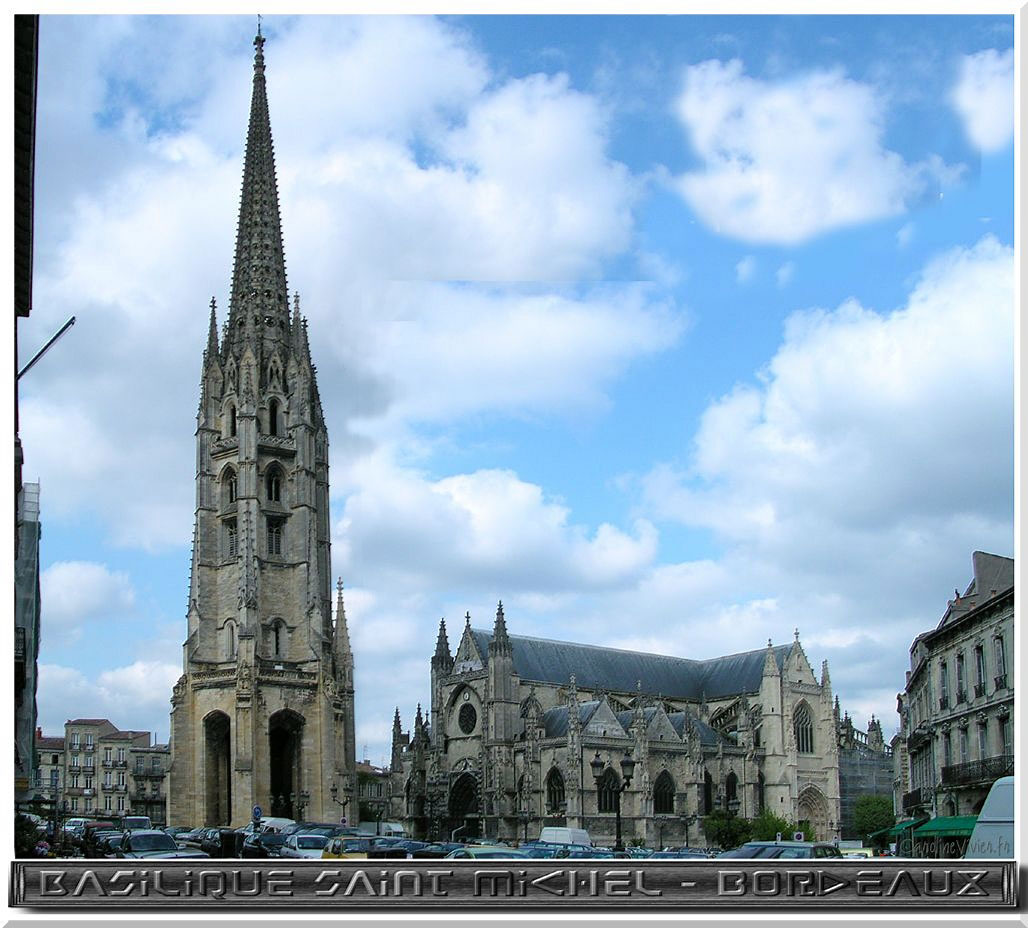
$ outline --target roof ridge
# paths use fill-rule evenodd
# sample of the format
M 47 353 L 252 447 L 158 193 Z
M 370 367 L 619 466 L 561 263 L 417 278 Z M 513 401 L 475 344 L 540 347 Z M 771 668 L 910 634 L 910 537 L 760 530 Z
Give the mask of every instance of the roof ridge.
M 520 634 L 508 634 L 510 641 L 523 640 L 578 647 L 606 651 L 616 651 L 620 653 L 664 658 L 696 665 L 701 665 L 734 657 L 746 656 L 759 653 L 763 655 L 767 650 L 767 646 L 704 659 L 686 658 L 669 654 L 665 654 L 571 641 L 538 637 Z M 772 646 L 772 651 L 786 653 L 792 648 L 791 644 Z M 483 634 L 491 637 L 493 631 L 479 628 L 471 628 L 472 634 Z

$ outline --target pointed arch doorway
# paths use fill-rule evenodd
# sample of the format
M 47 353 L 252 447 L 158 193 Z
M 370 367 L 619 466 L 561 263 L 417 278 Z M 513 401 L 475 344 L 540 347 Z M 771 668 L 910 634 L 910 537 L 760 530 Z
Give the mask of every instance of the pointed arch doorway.
M 302 744 L 305 719 L 293 710 L 282 709 L 272 715 L 269 720 L 270 802 L 271 815 L 295 819 L 294 811 L 298 811 L 296 801 L 302 788 Z
M 205 808 L 204 825 L 228 825 L 231 821 L 231 724 L 227 713 L 215 710 L 206 716 L 203 723 L 204 739 L 204 758 Z

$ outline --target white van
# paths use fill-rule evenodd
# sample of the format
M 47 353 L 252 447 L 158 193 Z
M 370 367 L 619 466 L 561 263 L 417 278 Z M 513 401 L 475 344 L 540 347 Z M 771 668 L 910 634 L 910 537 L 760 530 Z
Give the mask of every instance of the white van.
M 964 859 L 991 859 L 1014 858 L 1014 776 L 999 778 L 992 786 L 979 815 L 964 855 Z
M 538 841 L 550 843 L 592 846 L 591 838 L 586 830 L 562 827 L 542 827 Z

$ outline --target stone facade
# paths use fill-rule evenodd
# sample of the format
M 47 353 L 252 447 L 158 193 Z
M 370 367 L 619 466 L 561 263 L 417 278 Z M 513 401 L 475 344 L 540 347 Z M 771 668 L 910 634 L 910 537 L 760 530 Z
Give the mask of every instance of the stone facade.
M 154 824 L 167 824 L 167 792 L 165 784 L 169 753 L 168 745 L 151 742 L 151 732 L 119 729 L 107 719 L 77 718 L 65 723 L 65 737 L 45 736 L 37 729 L 35 742 L 38 762 L 34 778 L 34 798 L 57 801 L 58 809 L 69 816 L 118 817 L 129 814 L 149 815 Z
M 637 763 L 631 785 L 620 799 L 623 841 L 641 840 L 648 845 L 702 843 L 698 821 L 717 807 L 751 818 L 765 807 L 789 819 L 809 821 L 820 839 L 834 839 L 840 822 L 839 747 L 827 662 L 816 678 L 796 634 L 794 643 L 705 661 L 697 661 L 509 635 L 501 603 L 492 632 L 471 628 L 470 615 L 452 656 L 443 622 L 431 664 L 431 705 L 428 719 L 418 707 L 412 731 L 403 731 L 398 709 L 394 724 L 392 760 L 392 816 L 404 820 L 411 833 L 439 837 L 481 834 L 503 838 L 537 837 L 542 826 L 559 825 L 587 829 L 595 843 L 612 844 L 615 826 L 609 793 L 598 791 L 590 765 L 596 756 L 614 772 L 627 750 Z
M 1014 560 L 976 551 L 972 556 L 973 579 L 962 595 L 956 589 L 937 627 L 916 637 L 910 649 L 910 666 L 904 691 L 897 696 L 904 750 L 903 769 L 898 773 L 895 808 L 905 819 L 977 814 L 994 780 L 1014 772 Z
M 243 824 L 256 804 L 268 815 L 322 819 L 340 817 L 331 790 L 351 798 L 355 789 L 353 667 L 340 585 L 335 625 L 331 603 L 328 438 L 303 316 L 296 295 L 290 316 L 264 69 L 263 36 L 258 35 L 229 316 L 219 339 L 213 299 L 207 347 L 204 353 L 197 430 L 196 510 L 183 674 L 173 690 L 171 720 L 171 820 L 173 824 Z
M 38 482 L 22 485 L 16 501 L 17 511 L 14 618 L 14 742 L 15 766 L 14 772 L 15 802 L 23 802 L 31 797 L 31 778 L 35 766 L 34 735 L 36 729 L 38 669 L 37 665 L 40 637 L 40 547 L 41 531 Z

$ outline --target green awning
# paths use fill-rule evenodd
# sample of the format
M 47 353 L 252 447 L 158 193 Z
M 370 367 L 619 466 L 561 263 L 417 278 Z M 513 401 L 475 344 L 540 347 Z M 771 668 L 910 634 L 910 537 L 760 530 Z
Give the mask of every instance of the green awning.
M 898 837 L 905 831 L 926 822 L 926 818 L 922 817 L 916 819 L 904 820 L 895 824 L 892 828 L 888 829 L 887 834 L 892 837 Z
M 977 814 L 965 816 L 942 816 L 931 819 L 916 829 L 913 835 L 917 838 L 952 837 L 970 837 L 978 818 Z
M 867 839 L 872 839 L 880 837 L 886 837 L 891 835 L 892 829 L 891 827 L 887 827 L 876 831 L 867 835 Z

